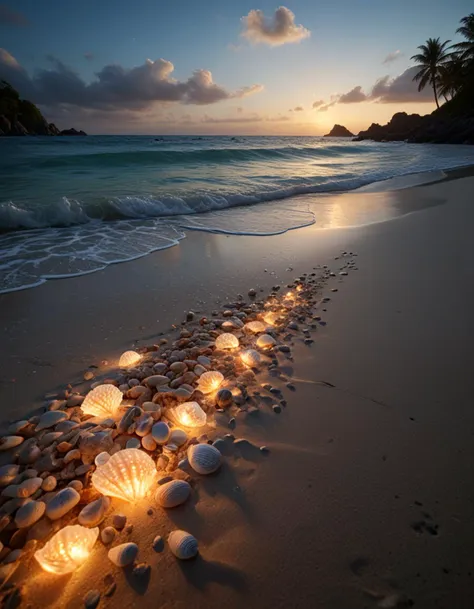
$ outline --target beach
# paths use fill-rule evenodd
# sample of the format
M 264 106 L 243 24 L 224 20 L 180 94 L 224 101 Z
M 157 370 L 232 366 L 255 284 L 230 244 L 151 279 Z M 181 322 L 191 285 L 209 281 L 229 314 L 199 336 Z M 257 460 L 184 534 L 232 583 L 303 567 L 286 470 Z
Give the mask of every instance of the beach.
M 241 236 L 192 231 L 177 246 L 86 275 L 47 282 L 36 288 L 0 295 L 0 314 L 2 327 L 0 396 L 3 422 L 24 419 L 70 385 L 83 394 L 91 387 L 83 375 L 89 370 L 100 379 L 115 371 L 120 352 L 173 339 L 189 311 L 205 317 L 253 289 L 264 299 L 274 286 L 284 286 L 305 273 L 325 273 L 325 265 L 336 275 L 322 282 L 317 307 L 322 323 L 311 330 L 312 345 L 296 339 L 285 371 L 295 388 L 294 392 L 275 378 L 258 378 L 279 387 L 287 404 L 277 413 L 263 406 L 257 416 L 237 415 L 233 435 L 247 442 L 226 441 L 221 470 L 208 477 L 192 476 L 192 500 L 173 510 L 149 509 L 152 499 L 133 506 L 115 500 L 107 524 L 115 510 L 125 514 L 134 529 L 119 539 L 138 543 L 139 561 L 151 565 L 149 581 L 139 583 L 108 561 L 106 548 L 98 541 L 89 560 L 73 574 L 59 577 L 43 572 L 34 561 L 22 563 L 10 580 L 21 586 L 25 607 L 82 607 L 87 590 L 105 591 L 104 578 L 112 572 L 117 591 L 109 598 L 102 596 L 99 606 L 193 607 L 306 608 L 379 608 L 467 609 L 473 606 L 474 532 L 473 366 L 474 248 L 472 240 L 474 179 L 465 171 L 446 180 L 399 191 L 371 194 L 387 213 L 357 227 L 346 219 L 350 193 L 333 195 L 334 222 L 321 229 L 317 224 L 271 236 Z M 188 562 L 178 562 L 169 552 L 155 553 L 151 546 L 155 535 L 166 537 L 175 527 L 191 532 L 199 542 L 199 557 Z M 208 438 L 222 437 L 231 431 L 219 416 Z

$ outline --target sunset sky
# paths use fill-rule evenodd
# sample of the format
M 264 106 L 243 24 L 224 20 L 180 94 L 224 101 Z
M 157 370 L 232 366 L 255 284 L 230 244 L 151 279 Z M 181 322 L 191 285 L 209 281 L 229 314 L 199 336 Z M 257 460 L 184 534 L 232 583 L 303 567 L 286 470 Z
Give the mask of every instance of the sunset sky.
M 60 0 L 17 0 L 0 3 L 0 76 L 18 88 L 21 94 L 38 104 L 49 120 L 64 128 L 72 126 L 94 133 L 258 134 L 321 135 L 339 122 L 354 132 L 367 128 L 371 122 L 385 122 L 398 110 L 425 114 L 435 109 L 430 90 L 418 93 L 413 83 L 410 57 L 428 37 L 457 40 L 455 33 L 460 18 L 472 11 L 472 1 L 462 0 L 434 2 L 430 0 L 289 0 L 281 7 L 269 0 L 175 0 L 169 3 L 157 0 L 83 0 L 79 2 Z

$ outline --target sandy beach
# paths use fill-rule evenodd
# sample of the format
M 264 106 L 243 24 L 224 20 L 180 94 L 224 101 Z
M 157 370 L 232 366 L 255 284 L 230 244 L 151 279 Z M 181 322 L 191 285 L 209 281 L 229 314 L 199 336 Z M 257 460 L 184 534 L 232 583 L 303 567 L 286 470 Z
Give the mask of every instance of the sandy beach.
M 164 336 L 174 338 L 189 309 L 206 316 L 254 288 L 263 299 L 275 285 L 287 284 L 303 273 L 321 272 L 326 264 L 336 275 L 323 286 L 317 306 L 322 323 L 312 330 L 313 344 L 296 341 L 284 371 L 296 388 L 293 392 L 276 378 L 258 378 L 281 389 L 287 404 L 278 415 L 263 406 L 257 416 L 239 415 L 232 433 L 248 442 L 225 441 L 222 469 L 208 477 L 193 476 L 191 501 L 167 512 L 147 500 L 132 506 L 114 499 L 104 527 L 116 511 L 126 515 L 134 530 L 120 534 L 120 541 L 133 541 L 140 547 L 139 560 L 152 566 L 149 580 L 138 584 L 130 572 L 123 572 L 107 560 L 107 549 L 98 541 L 89 560 L 73 574 L 59 577 L 43 572 L 34 560 L 22 562 L 10 581 L 22 587 L 23 607 L 82 608 L 87 590 L 106 590 L 105 577 L 112 573 L 117 589 L 110 598 L 102 596 L 99 606 L 179 608 L 183 607 L 368 609 L 373 608 L 470 609 L 474 603 L 474 452 L 473 445 L 474 285 L 473 204 L 474 180 L 463 171 L 445 181 L 391 193 L 373 194 L 391 219 L 362 226 L 348 226 L 347 212 L 355 194 L 332 195 L 333 223 L 324 228 L 315 225 L 267 238 L 192 232 L 176 247 L 82 277 L 50 281 L 39 287 L 0 296 L 1 337 L 0 413 L 4 424 L 29 416 L 70 383 L 75 391 L 86 392 L 91 384 L 82 379 L 88 369 L 100 378 L 112 371 L 122 350 L 156 343 Z M 156 534 L 166 538 L 175 527 L 191 532 L 199 542 L 199 557 L 188 562 L 178 562 L 168 550 L 156 554 L 151 547 Z M 217 428 L 209 430 L 211 440 L 231 432 L 223 417 L 217 417 Z M 340 252 L 353 252 L 354 268 L 338 275 L 347 260 Z M 8 453 L 1 453 L 1 464 L 8 463 Z

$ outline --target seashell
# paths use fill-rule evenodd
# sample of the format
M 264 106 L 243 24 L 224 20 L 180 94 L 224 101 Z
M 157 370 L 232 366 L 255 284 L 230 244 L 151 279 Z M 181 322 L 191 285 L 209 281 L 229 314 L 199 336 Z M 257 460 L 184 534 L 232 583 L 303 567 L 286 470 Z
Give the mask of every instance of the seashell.
M 122 354 L 119 360 L 118 364 L 120 368 L 126 368 L 131 367 L 138 363 L 142 358 L 140 354 L 132 350 L 128 350 Z
M 168 542 L 170 549 L 174 556 L 182 560 L 190 559 L 196 556 L 198 552 L 198 544 L 196 539 L 190 534 L 181 530 L 177 530 L 170 533 L 168 537 Z
M 108 509 L 109 509 L 111 501 L 109 497 L 100 497 L 100 498 L 90 503 L 82 509 L 78 516 L 78 521 L 80 525 L 87 527 L 94 527 L 99 525 L 105 518 Z
M 103 384 L 98 386 L 88 393 L 81 406 L 82 411 L 86 414 L 101 417 L 115 417 L 122 401 L 123 395 L 119 389 L 113 385 L 109 384 Z
M 137 424 L 136 430 L 135 432 L 138 436 L 143 437 L 150 433 L 152 427 L 154 423 L 154 418 L 150 415 L 143 415 L 139 420 Z
M 192 445 L 188 448 L 187 455 L 189 463 L 196 472 L 203 475 L 211 474 L 219 469 L 221 462 L 221 453 L 214 446 L 207 444 L 198 444 L 196 445 Z
M 103 451 L 96 456 L 94 460 L 95 465 L 98 467 L 107 463 L 111 456 L 108 452 L 104 451 Z
M 253 368 L 258 367 L 261 361 L 261 357 L 257 350 L 251 349 L 247 349 L 241 353 L 241 358 L 242 362 L 248 366 Z
M 20 445 L 24 441 L 24 437 L 12 435 L 10 436 L 5 436 L 0 439 L 0 451 L 5 451 Z
M 26 480 L 19 485 L 18 492 L 18 497 L 28 497 L 36 492 L 41 486 L 43 482 L 43 479 L 39 477 L 34 477 Z
M 29 501 L 19 508 L 15 516 L 15 523 L 19 529 L 31 526 L 35 523 L 42 517 L 44 513 L 46 508 L 46 504 L 41 501 Z
M 133 437 L 126 442 L 126 448 L 129 449 L 133 448 L 136 449 L 140 448 L 141 444 L 141 442 L 139 438 Z
M 249 322 L 244 325 L 244 329 L 250 332 L 255 334 L 260 333 L 265 331 L 266 327 L 266 326 L 263 322 L 259 321 L 253 321 Z
M 151 432 L 153 438 L 157 444 L 165 444 L 168 439 L 170 434 L 170 430 L 169 426 L 165 423 L 160 421 L 153 425 Z
M 202 374 L 199 379 L 198 388 L 202 393 L 207 394 L 211 393 L 219 388 L 224 380 L 224 376 L 220 372 L 216 371 L 210 371 Z
M 103 543 L 107 545 L 113 542 L 115 538 L 117 533 L 114 527 L 108 526 L 103 529 L 101 533 L 101 539 Z
M 197 427 L 201 427 L 205 425 L 207 421 L 207 416 L 198 403 L 193 401 L 194 402 L 185 402 L 177 406 L 172 410 L 172 414 L 180 424 L 186 427 L 196 428 Z
M 0 486 L 5 486 L 11 483 L 18 474 L 20 470 L 20 466 L 15 464 L 8 464 L 0 467 Z
M 56 488 L 57 484 L 57 479 L 53 476 L 47 476 L 43 481 L 41 487 L 45 492 L 50 492 L 54 490 Z
M 67 513 L 79 503 L 80 497 L 79 493 L 73 487 L 66 487 L 58 492 L 49 502 L 46 509 L 46 516 L 52 520 L 57 520 Z
M 181 480 L 173 480 L 158 487 L 158 488 L 155 494 L 155 499 L 160 506 L 166 508 L 172 508 L 181 505 L 189 498 L 191 491 L 191 487 L 188 482 Z
M 275 325 L 280 318 L 280 314 L 272 311 L 268 311 L 263 317 L 265 323 L 271 326 Z
M 265 350 L 269 349 L 275 345 L 276 343 L 275 339 L 271 336 L 267 334 L 264 334 L 259 336 L 256 343 L 257 347 L 261 349 Z
M 153 438 L 152 434 L 151 433 L 147 435 L 143 437 L 142 436 L 141 443 L 142 445 L 145 450 L 152 451 L 156 450 L 157 446 L 157 444 Z
M 58 574 L 71 573 L 87 559 L 97 539 L 99 532 L 99 528 L 88 529 L 79 525 L 65 526 L 51 538 L 43 548 L 35 552 L 34 556 L 44 570 Z
M 186 432 L 178 428 L 173 428 L 171 431 L 170 438 L 169 436 L 169 441 L 179 447 L 183 445 L 187 440 L 187 436 Z
M 133 502 L 145 496 L 152 485 L 156 482 L 157 474 L 154 461 L 143 451 L 132 448 L 128 448 L 114 454 L 105 464 L 97 468 L 91 478 L 92 484 L 97 490 L 105 495 L 117 497 L 129 502 Z
M 133 543 L 126 543 L 113 547 L 108 553 L 109 558 L 116 566 L 120 567 L 124 567 L 132 564 L 135 560 L 138 554 L 139 549 L 137 545 Z
M 35 429 L 35 433 L 48 428 L 52 427 L 57 424 L 64 420 L 69 419 L 67 413 L 59 410 L 55 411 L 49 411 L 45 413 L 41 416 L 37 425 Z
M 215 345 L 217 349 L 233 349 L 239 347 L 239 341 L 237 337 L 230 333 L 224 333 L 219 335 L 215 341 Z

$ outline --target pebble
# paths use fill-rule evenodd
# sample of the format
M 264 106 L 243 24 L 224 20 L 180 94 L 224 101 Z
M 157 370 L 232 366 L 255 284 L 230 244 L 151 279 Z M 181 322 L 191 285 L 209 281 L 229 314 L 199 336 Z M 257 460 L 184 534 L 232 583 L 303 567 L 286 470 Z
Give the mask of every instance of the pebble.
M 66 412 L 57 410 L 59 411 L 49 411 L 41 416 L 35 430 L 35 433 L 47 428 L 52 427 L 58 423 L 69 418 Z
M 216 404 L 221 408 L 226 408 L 230 406 L 233 402 L 233 395 L 230 390 L 223 388 L 225 389 L 221 389 L 217 392 L 216 399 Z
M 73 488 L 67 487 L 58 492 L 48 504 L 46 508 L 46 516 L 52 520 L 56 520 L 62 517 L 77 505 L 80 499 L 80 494 Z
M 133 575 L 138 578 L 147 578 L 150 574 L 151 570 L 151 566 L 145 563 L 138 563 L 133 569 Z
M 269 452 L 269 448 L 266 446 L 262 446 L 261 445 L 260 450 L 263 453 L 267 453 Z
M 187 435 L 185 431 L 181 429 L 177 428 L 173 428 L 170 433 L 169 442 L 172 443 L 178 447 L 179 447 L 185 444 L 187 440 Z
M 78 521 L 80 525 L 87 527 L 96 527 L 104 520 L 111 503 L 110 498 L 106 497 L 102 497 L 87 505 L 82 509 L 78 516 Z
M 43 481 L 41 486 L 42 490 L 48 492 L 52 491 L 56 488 L 57 484 L 57 479 L 53 476 L 47 476 Z
M 136 448 L 134 449 L 140 448 L 141 444 L 141 442 L 139 438 L 133 437 L 126 442 L 126 447 L 127 449 Z
M 38 521 L 43 515 L 46 509 L 46 504 L 41 501 L 29 501 L 17 510 L 15 517 L 15 522 L 18 528 L 22 528 L 29 527 Z
M 137 545 L 133 543 L 129 542 L 130 543 L 124 543 L 114 547 L 108 553 L 108 557 L 116 566 L 120 567 L 124 567 L 132 564 L 135 560 L 138 554 L 139 549 Z
M 97 590 L 90 590 L 84 597 L 83 602 L 84 600 L 84 605 L 86 609 L 96 609 L 100 601 L 100 592 Z
M 127 517 L 125 515 L 119 514 L 115 514 L 113 517 L 112 521 L 113 525 L 116 529 L 121 530 L 125 527 L 127 521 Z
M 165 423 L 160 421 L 153 425 L 151 433 L 154 440 L 159 444 L 164 444 L 167 442 L 170 435 L 170 430 L 169 426 Z
M 286 386 L 289 389 L 293 391 L 297 390 L 296 389 L 295 385 L 291 383 L 287 383 Z
M 151 433 L 141 438 L 141 443 L 144 449 L 148 451 L 152 451 L 156 450 L 157 446 L 157 444 L 153 438 L 152 434 Z
M 84 380 L 88 381 L 93 379 L 94 377 L 94 376 L 93 372 L 89 371 L 86 371 L 83 376 Z
M 100 453 L 95 457 L 94 462 L 97 467 L 99 467 L 104 464 L 107 463 L 110 458 L 110 454 L 109 453 L 104 451 Z
M 12 435 L 10 436 L 5 436 L 0 439 L 0 451 L 5 451 L 20 445 L 24 441 L 24 437 Z
M 155 552 L 159 553 L 163 552 L 164 548 L 164 542 L 163 538 L 159 535 L 158 535 L 154 538 L 152 547 Z
M 113 542 L 116 536 L 117 532 L 114 527 L 109 526 L 104 528 L 101 532 L 101 539 L 104 544 L 107 545 Z
M 273 411 L 277 414 L 281 413 L 281 409 L 280 405 L 273 405 L 272 407 Z
M 83 484 L 81 481 L 77 480 L 73 480 L 69 482 L 68 487 L 69 487 L 75 490 L 79 493 L 83 490 Z

